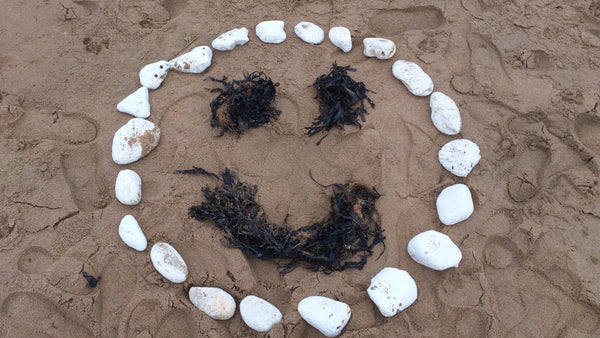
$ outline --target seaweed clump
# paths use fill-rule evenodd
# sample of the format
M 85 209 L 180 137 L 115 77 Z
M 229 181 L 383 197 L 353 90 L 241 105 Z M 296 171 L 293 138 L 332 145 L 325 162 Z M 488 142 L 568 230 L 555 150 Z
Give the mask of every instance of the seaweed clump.
M 334 271 L 340 271 L 350 268 L 362 269 L 373 252 L 374 247 L 385 240 L 380 223 L 380 218 L 374 203 L 381 195 L 375 190 L 359 184 L 332 184 L 333 194 L 330 200 L 331 212 L 319 222 L 294 230 L 286 223 L 280 225 L 271 223 L 256 199 L 257 186 L 240 181 L 236 173 L 226 168 L 218 178 L 221 184 L 213 189 L 207 186 L 202 189 L 205 201 L 189 208 L 189 215 L 199 221 L 211 220 L 222 231 L 229 246 L 240 250 L 246 254 L 268 261 L 275 259 L 285 259 L 289 262 L 280 265 L 280 271 L 284 274 L 293 270 L 302 263 L 308 268 L 328 274 Z M 188 170 L 181 170 L 174 173 L 187 173 L 219 176 L 199 168 Z
M 332 127 L 336 126 L 342 128 L 346 124 L 353 124 L 361 127 L 360 121 L 365 122 L 365 116 L 368 112 L 366 111 L 364 102 L 365 100 L 374 108 L 374 103 L 366 94 L 373 91 L 368 90 L 363 82 L 357 82 L 348 75 L 348 71 L 356 71 L 356 69 L 346 66 L 339 66 L 334 62 L 330 72 L 317 78 L 313 85 L 317 91 L 316 98 L 320 100 L 319 113 L 321 114 L 315 119 L 310 127 L 306 127 L 307 131 L 307 135 L 312 136 L 324 131 L 328 132 Z M 327 132 L 317 143 L 318 146 L 328 134 Z
M 219 136 L 221 136 L 227 131 L 236 132 L 239 137 L 246 129 L 258 127 L 271 121 L 271 119 L 277 119 L 282 112 L 270 106 L 276 96 L 276 88 L 279 84 L 273 82 L 269 77 L 262 72 L 255 71 L 247 75 L 241 80 L 233 80 L 228 82 L 226 76 L 221 79 L 209 78 L 213 81 L 221 83 L 224 88 L 215 88 L 210 91 L 220 93 L 216 98 L 211 101 L 210 106 L 212 114 L 211 119 L 211 126 L 222 128 Z

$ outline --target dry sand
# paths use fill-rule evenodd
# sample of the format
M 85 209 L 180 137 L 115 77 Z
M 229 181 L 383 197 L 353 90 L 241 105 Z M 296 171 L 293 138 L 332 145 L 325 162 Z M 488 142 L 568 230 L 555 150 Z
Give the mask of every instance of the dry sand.
M 600 201 L 599 197 L 600 117 L 598 113 L 600 74 L 600 0 L 325 1 L 246 1 L 136 0 L 28 1 L 4 0 L 0 16 L 0 336 L 211 336 L 260 336 L 245 326 L 238 312 L 231 320 L 217 322 L 200 313 L 185 296 L 189 286 L 218 286 L 230 292 L 238 302 L 249 293 L 267 299 L 282 311 L 284 320 L 273 328 L 269 336 L 307 337 L 319 335 L 297 313 L 296 304 L 310 294 L 332 297 L 348 303 L 354 311 L 342 337 L 426 336 L 600 336 Z M 220 244 L 222 236 L 214 226 L 187 218 L 187 207 L 201 202 L 200 187 L 217 183 L 209 177 L 171 175 L 172 171 L 196 165 L 215 172 L 229 167 L 239 172 L 242 179 L 259 186 L 259 198 L 272 221 L 302 226 L 321 219 L 327 213 L 330 190 L 313 183 L 308 172 L 323 184 L 352 180 L 376 187 L 384 196 L 377 203 L 387 238 L 385 251 L 379 259 L 371 258 L 365 268 L 324 275 L 300 268 L 282 277 L 273 262 L 258 261 Z M 212 66 L 201 75 L 170 73 L 160 89 L 151 92 L 152 120 L 163 130 L 159 146 L 141 161 L 123 167 L 112 163 L 110 151 L 113 133 L 131 117 L 116 110 L 116 104 L 139 87 L 138 72 L 143 65 L 171 57 L 186 44 L 186 38 L 198 36 L 193 46 L 208 44 L 219 34 L 242 25 L 250 30 L 250 42 L 230 52 L 215 52 Z M 209 127 L 210 77 L 235 77 L 260 69 L 280 84 L 275 106 L 283 111 L 280 120 L 240 136 L 215 137 L 219 130 Z M 371 96 L 376 103 L 363 127 L 332 131 L 319 147 L 303 131 L 319 113 L 312 82 L 327 71 L 333 62 L 358 68 L 352 76 L 377 93 Z M 417 62 L 432 78 L 437 89 L 452 97 L 460 108 L 464 126 L 459 137 L 444 136 L 431 124 L 428 98 L 413 97 L 391 74 L 391 65 L 397 58 Z M 177 248 L 191 269 L 188 281 L 177 286 L 165 280 L 153 268 L 147 252 L 139 253 L 125 246 L 116 232 L 120 220 L 126 213 L 136 216 L 150 242 L 167 241 Z M 365 293 L 371 277 L 386 265 L 408 270 L 419 286 L 419 298 L 412 306 L 393 318 L 383 318 Z M 459 268 L 438 272 L 416 264 L 406 253 L 407 242 L 415 235 L 431 228 L 450 235 L 465 255 Z M 441 189 L 459 181 L 470 186 L 476 210 L 468 220 L 453 226 L 440 225 L 434 203 Z M 479 144 L 483 158 L 467 178 L 457 178 L 439 166 L 436 153 L 444 143 L 463 136 Z M 352 31 L 355 48 L 346 55 L 327 41 L 317 46 L 308 45 L 294 36 L 293 25 L 306 19 L 327 29 L 342 25 Z M 114 197 L 114 182 L 119 169 L 134 169 L 143 179 L 143 201 L 135 207 L 122 206 Z M 285 19 L 288 39 L 280 45 L 263 45 L 253 33 L 256 23 L 270 19 Z M 361 38 L 375 36 L 393 39 L 399 48 L 392 60 L 367 59 L 362 53 Z M 86 288 L 80 271 L 103 277 L 96 288 Z

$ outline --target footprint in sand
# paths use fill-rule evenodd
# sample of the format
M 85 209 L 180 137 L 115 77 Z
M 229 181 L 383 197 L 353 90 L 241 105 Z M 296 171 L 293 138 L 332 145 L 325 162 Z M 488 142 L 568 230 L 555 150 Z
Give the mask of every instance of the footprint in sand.
M 117 16 L 119 20 L 131 24 L 139 25 L 144 28 L 155 29 L 160 28 L 168 22 L 180 14 L 183 9 L 187 6 L 187 0 L 173 0 L 155 1 L 147 0 L 143 1 L 131 0 L 121 0 L 117 2 Z
M 391 10 L 384 10 L 371 17 L 368 24 L 372 33 L 388 37 L 412 30 L 426 30 L 439 28 L 445 23 L 444 12 L 440 9 L 433 6 L 413 6 L 405 9 Z
M 32 274 L 41 273 L 45 271 L 50 266 L 54 259 L 51 255 L 47 250 L 43 248 L 38 246 L 33 246 L 35 247 L 30 247 L 24 250 L 18 260 L 17 265 L 19 270 L 27 274 Z
M 587 113 L 583 113 L 578 115 L 575 120 L 574 125 L 575 132 L 577 137 L 581 143 L 596 155 L 600 157 L 600 138 L 599 134 L 600 128 L 600 117 L 592 115 Z
M 125 311 L 125 320 L 120 324 L 119 333 L 114 336 L 135 337 L 197 337 L 198 326 L 193 313 L 189 310 L 180 308 L 172 309 L 168 313 L 164 314 L 167 310 L 161 304 L 158 300 L 150 299 L 143 299 L 134 305 L 133 309 L 129 311 Z
M 512 200 L 516 202 L 525 202 L 533 198 L 540 190 L 543 179 L 543 172 L 550 160 L 550 150 L 542 145 L 530 145 L 527 149 L 520 154 L 518 159 L 518 163 L 509 177 L 507 187 L 508 193 Z

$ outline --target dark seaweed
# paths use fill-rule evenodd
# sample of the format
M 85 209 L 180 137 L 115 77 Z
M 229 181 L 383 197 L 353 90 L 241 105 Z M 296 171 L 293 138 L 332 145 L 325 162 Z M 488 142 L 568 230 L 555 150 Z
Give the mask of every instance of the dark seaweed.
M 220 93 L 216 98 L 211 101 L 210 106 L 212 114 L 211 119 L 211 126 L 222 128 L 219 136 L 221 136 L 227 131 L 236 132 L 239 137 L 246 129 L 258 127 L 278 118 L 282 112 L 270 106 L 276 96 L 276 88 L 279 84 L 274 82 L 262 72 L 255 71 L 245 76 L 243 80 L 233 80 L 228 83 L 226 76 L 221 79 L 209 78 L 213 81 L 221 83 L 224 88 L 215 88 L 210 91 Z
M 365 108 L 364 99 L 374 108 L 374 103 L 366 94 L 373 91 L 368 90 L 363 82 L 357 82 L 348 75 L 348 71 L 357 71 L 349 66 L 341 67 L 334 62 L 329 74 L 318 77 L 313 85 L 317 91 L 316 98 L 320 100 L 319 113 L 321 114 L 315 119 L 310 127 L 306 127 L 307 131 L 307 135 L 312 136 L 324 131 L 328 132 L 332 127 L 336 126 L 340 128 L 347 124 L 353 124 L 362 127 L 359 117 L 362 122 L 366 121 L 364 115 L 368 113 Z M 327 132 L 317 143 L 318 146 L 328 134 Z
M 374 203 L 381 196 L 374 188 L 370 189 L 361 184 L 332 184 L 333 195 L 330 200 L 331 212 L 319 222 L 294 230 L 285 222 L 281 225 L 271 223 L 256 200 L 257 186 L 240 181 L 236 173 L 226 168 L 220 175 L 221 184 L 212 189 L 208 185 L 202 189 L 205 201 L 189 208 L 189 215 L 199 221 L 211 220 L 222 231 L 229 246 L 240 250 L 246 254 L 268 261 L 275 259 L 285 259 L 289 262 L 280 265 L 281 273 L 288 273 L 302 263 L 310 269 L 327 273 L 353 268 L 362 269 L 373 252 L 374 247 L 385 239 L 380 223 L 380 218 Z M 215 175 L 204 170 L 179 170 L 179 172 Z
M 85 272 L 82 272 L 83 277 L 85 278 L 87 282 L 86 287 L 92 288 L 96 287 L 98 282 L 100 281 L 102 277 L 100 276 L 96 277 L 89 275 Z

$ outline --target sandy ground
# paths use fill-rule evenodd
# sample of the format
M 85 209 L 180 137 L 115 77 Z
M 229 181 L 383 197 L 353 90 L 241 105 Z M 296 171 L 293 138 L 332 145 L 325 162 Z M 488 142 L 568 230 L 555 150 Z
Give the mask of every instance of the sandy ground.
M 353 310 L 342 337 L 426 336 L 600 336 L 600 201 L 599 197 L 600 117 L 598 113 L 600 74 L 600 0 L 325 1 L 244 1 L 136 0 L 26 1 L 4 0 L 0 18 L 0 336 L 213 337 L 242 336 L 305 337 L 319 334 L 301 319 L 295 307 L 304 296 L 323 295 L 347 302 Z M 386 250 L 380 258 L 373 257 L 364 268 L 325 275 L 300 268 L 282 277 L 274 263 L 258 261 L 220 244 L 222 236 L 213 225 L 188 218 L 187 207 L 201 202 L 200 187 L 217 183 L 209 177 L 171 175 L 172 171 L 196 165 L 215 172 L 229 167 L 239 172 L 242 179 L 259 186 L 258 196 L 271 220 L 300 227 L 319 220 L 328 212 L 331 191 L 312 182 L 308 170 L 322 184 L 353 181 L 376 187 L 384 195 L 377 203 L 386 237 Z M 215 52 L 212 66 L 201 75 L 170 73 L 160 89 L 150 92 L 152 114 L 149 119 L 159 125 L 163 134 L 157 148 L 142 160 L 127 166 L 114 165 L 110 152 L 113 133 L 131 117 L 116 110 L 116 104 L 139 87 L 138 72 L 143 65 L 171 57 L 186 44 L 186 38 L 198 37 L 192 46 L 207 45 L 219 34 L 242 25 L 250 29 L 250 42 L 230 52 Z M 217 137 L 218 130 L 209 126 L 212 77 L 235 77 L 259 69 L 280 84 L 275 106 L 283 111 L 280 120 L 241 135 Z M 375 102 L 362 129 L 333 130 L 319 147 L 303 131 L 319 113 L 312 82 L 330 69 L 333 61 L 358 68 L 352 76 L 367 85 Z M 192 286 L 218 286 L 231 293 L 237 301 L 252 293 L 279 307 L 284 319 L 267 334 L 258 334 L 245 326 L 239 314 L 224 322 L 212 320 L 191 305 L 185 292 Z M 464 120 L 461 134 L 450 138 L 437 131 L 431 122 L 428 98 L 413 97 L 391 73 L 392 63 L 399 59 L 416 62 L 432 77 L 436 89 L 454 98 Z M 135 215 L 151 243 L 165 240 L 178 249 L 191 272 L 187 282 L 175 286 L 155 272 L 148 253 L 131 250 L 119 238 L 116 228 L 125 214 Z M 419 297 L 411 307 L 392 318 L 383 318 L 365 292 L 371 278 L 386 265 L 409 271 L 419 286 Z M 412 236 L 431 228 L 447 234 L 459 245 L 464 257 L 459 267 L 438 273 L 413 262 L 405 250 Z M 461 182 L 470 186 L 476 207 L 470 219 L 453 226 L 442 226 L 437 217 L 434 200 L 444 187 Z M 463 137 L 480 146 L 483 158 L 467 178 L 457 178 L 439 166 L 436 153 L 447 141 Z M 346 55 L 327 41 L 314 47 L 294 36 L 293 25 L 309 20 L 323 27 L 346 26 L 351 30 L 355 48 Z M 125 168 L 134 169 L 143 179 L 143 201 L 135 207 L 122 206 L 113 195 L 116 173 Z M 288 39 L 280 45 L 263 45 L 253 33 L 255 24 L 268 19 L 285 19 Z M 391 60 L 367 59 L 362 52 L 362 38 L 375 36 L 393 39 L 399 50 Z M 97 288 L 86 288 L 80 271 L 103 276 Z

